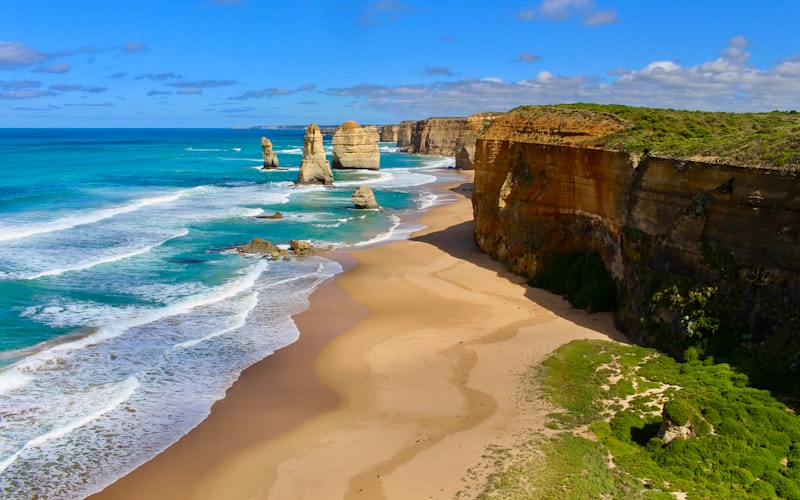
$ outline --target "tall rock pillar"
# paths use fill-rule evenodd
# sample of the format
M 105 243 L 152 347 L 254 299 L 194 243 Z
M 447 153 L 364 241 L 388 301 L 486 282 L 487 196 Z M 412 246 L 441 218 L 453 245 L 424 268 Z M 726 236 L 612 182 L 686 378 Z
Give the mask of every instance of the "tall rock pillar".
M 319 127 L 312 123 L 306 129 L 303 148 L 303 157 L 299 173 L 298 184 L 318 184 L 329 185 L 333 183 L 333 175 L 323 147 L 323 137 Z
M 263 161 L 263 165 L 262 169 L 277 169 L 279 166 L 278 159 L 276 154 L 273 150 L 271 141 L 267 137 L 262 137 L 261 140 L 262 151 Z

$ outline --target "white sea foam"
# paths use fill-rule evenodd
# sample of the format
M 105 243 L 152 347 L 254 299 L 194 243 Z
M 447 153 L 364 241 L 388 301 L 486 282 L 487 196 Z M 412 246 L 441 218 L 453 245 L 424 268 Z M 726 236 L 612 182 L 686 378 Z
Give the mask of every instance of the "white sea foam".
M 69 351 L 77 351 L 122 335 L 133 328 L 158 321 L 164 318 L 180 315 L 196 308 L 210 305 L 230 298 L 251 288 L 259 276 L 269 265 L 265 260 L 257 260 L 245 275 L 218 287 L 194 295 L 160 308 L 127 308 L 120 310 L 116 308 L 106 310 L 99 319 L 105 319 L 104 323 L 94 326 L 98 329 L 93 333 L 76 340 L 55 345 L 15 363 L 16 367 L 24 372 L 31 372 L 49 364 Z M 38 317 L 40 321 L 49 313 L 57 315 L 73 312 L 60 308 L 51 311 L 46 308 L 29 315 Z M 114 317 L 113 310 L 118 317 Z
M 129 377 L 121 383 L 107 387 L 99 388 L 100 391 L 107 393 L 110 398 L 105 405 L 88 414 L 80 416 L 75 419 L 64 424 L 34 438 L 25 443 L 20 449 L 0 463 L 0 472 L 3 472 L 27 450 L 43 446 L 48 442 L 59 438 L 66 435 L 74 430 L 92 422 L 116 408 L 130 398 L 130 396 L 139 388 L 139 383 L 136 377 Z
M 242 327 L 246 323 L 246 319 L 248 315 L 255 307 L 257 304 L 258 293 L 250 293 L 246 302 L 246 307 L 242 308 L 236 315 L 235 320 L 230 326 L 213 332 L 200 338 L 188 340 L 177 344 L 172 347 L 175 349 L 190 348 L 209 340 L 213 339 Z
M 30 375 L 20 372 L 15 366 L 7 369 L 0 371 L 0 395 L 25 386 L 32 378 Z
M 369 240 L 356 243 L 352 246 L 357 247 L 369 246 L 388 241 L 393 239 L 395 232 L 400 226 L 402 221 L 398 216 L 392 215 L 390 217 L 392 221 L 392 225 L 390 229 L 385 232 L 380 234 Z
M 148 253 L 153 249 L 172 239 L 185 236 L 189 233 L 188 229 L 184 229 L 172 236 L 160 242 L 140 248 L 122 252 L 75 264 L 69 267 L 51 269 L 28 275 L 18 276 L 9 275 L 12 277 L 31 280 L 49 276 L 58 276 L 68 272 L 82 271 L 93 268 L 99 265 L 112 263 Z
M 170 194 L 134 200 L 128 203 L 115 207 L 98 209 L 77 215 L 69 216 L 52 221 L 18 227 L 12 225 L 0 224 L 0 241 L 7 241 L 25 238 L 40 234 L 60 231 L 98 222 L 123 214 L 133 212 L 152 205 L 173 202 L 193 190 L 182 190 Z

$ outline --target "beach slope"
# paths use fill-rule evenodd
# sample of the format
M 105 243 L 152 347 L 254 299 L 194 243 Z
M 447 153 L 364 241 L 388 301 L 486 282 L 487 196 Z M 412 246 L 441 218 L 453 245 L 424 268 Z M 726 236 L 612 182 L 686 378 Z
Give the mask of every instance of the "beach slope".
M 451 498 L 460 492 L 466 497 L 478 490 L 490 467 L 476 473 L 488 446 L 512 446 L 524 435 L 543 430 L 548 405 L 523 401 L 522 375 L 562 344 L 578 338 L 619 338 L 609 314 L 588 315 L 573 309 L 559 297 L 532 288 L 477 249 L 472 235 L 471 177 L 451 189 L 457 201 L 435 208 L 420 220 L 428 227 L 407 240 L 348 254 L 356 261 L 354 266 L 312 295 L 310 309 L 297 317 L 302 339 L 288 348 L 295 350 L 297 366 L 281 363 L 281 377 L 300 378 L 304 381 L 284 386 L 288 394 L 238 394 L 237 386 L 259 387 L 274 383 L 255 368 L 244 373 L 209 419 L 160 456 L 103 492 L 98 498 L 139 498 L 168 490 L 170 498 L 332 498 Z M 230 447 L 226 433 L 253 437 Z M 279 364 L 283 349 L 260 364 Z M 247 397 L 273 398 L 255 405 Z M 235 410 L 217 411 L 224 404 L 237 406 Z M 272 423 L 280 414 L 284 416 L 281 426 Z M 192 454 L 191 450 L 209 450 L 205 453 Z

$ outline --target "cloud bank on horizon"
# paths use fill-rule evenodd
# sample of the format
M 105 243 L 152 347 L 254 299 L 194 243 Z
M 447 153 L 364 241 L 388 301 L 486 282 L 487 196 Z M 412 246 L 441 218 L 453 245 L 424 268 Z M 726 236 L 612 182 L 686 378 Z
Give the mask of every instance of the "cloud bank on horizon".
M 6 5 L 0 27 L 0 127 L 51 127 L 90 126 L 132 127 L 339 123 L 352 118 L 363 123 L 389 123 L 432 116 L 464 116 L 481 111 L 504 111 L 520 105 L 589 102 L 687 109 L 734 111 L 792 110 L 800 108 L 800 36 L 795 28 L 800 18 L 800 4 L 794 0 L 706 2 L 638 2 L 622 0 L 498 0 L 490 4 L 473 0 L 459 2 L 306 0 L 273 4 L 262 0 L 178 0 L 168 3 L 142 0 L 135 5 L 78 0 L 57 6 L 43 0 L 29 0 Z

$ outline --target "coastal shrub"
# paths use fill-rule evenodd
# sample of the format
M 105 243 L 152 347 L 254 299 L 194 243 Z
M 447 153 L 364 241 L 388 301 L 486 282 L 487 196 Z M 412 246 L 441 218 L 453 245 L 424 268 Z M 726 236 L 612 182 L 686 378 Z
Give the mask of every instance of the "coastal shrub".
M 563 346 L 546 360 L 542 385 L 547 395 L 566 410 L 558 418 L 575 426 L 587 424 L 603 450 L 612 456 L 619 472 L 646 481 L 656 491 L 683 491 L 691 498 L 798 498 L 800 489 L 800 418 L 766 391 L 748 386 L 748 378 L 726 363 L 715 363 L 713 358 L 681 363 L 654 350 L 599 341 L 576 341 Z M 686 439 L 678 437 L 667 443 L 656 436 L 662 420 L 661 412 L 652 410 L 663 406 L 675 422 L 691 422 L 697 435 Z M 630 391 L 632 386 L 634 393 L 625 409 L 618 403 L 618 394 Z
M 616 284 L 613 278 L 607 270 L 600 256 L 596 253 L 587 254 L 574 253 L 556 256 L 529 280 L 529 284 L 534 287 L 543 288 L 553 293 L 566 296 L 570 303 L 576 308 L 599 312 L 613 311 L 616 307 Z
M 554 106 L 558 108 L 580 109 L 600 113 L 612 114 L 633 125 L 601 139 L 607 148 L 643 154 L 649 153 L 671 157 L 686 157 L 702 156 L 716 159 L 720 162 L 785 169 L 797 169 L 800 165 L 800 135 L 796 132 L 800 124 L 800 114 L 788 112 L 746 113 L 709 112 L 579 103 Z

